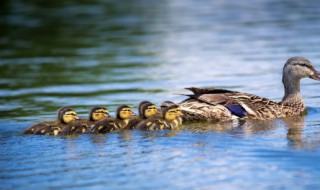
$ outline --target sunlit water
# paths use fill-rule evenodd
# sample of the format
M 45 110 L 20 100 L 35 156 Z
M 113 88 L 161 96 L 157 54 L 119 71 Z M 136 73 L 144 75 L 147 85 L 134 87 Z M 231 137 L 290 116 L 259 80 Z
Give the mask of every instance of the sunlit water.
M 22 135 L 22 131 L 31 124 L 41 121 L 55 119 L 56 111 L 61 106 L 72 105 L 82 117 L 87 117 L 88 110 L 95 105 L 105 105 L 113 112 L 119 104 L 128 104 L 135 108 L 140 101 L 149 100 L 157 104 L 166 100 L 178 102 L 185 98 L 179 94 L 188 92 L 183 88 L 191 86 L 226 88 L 255 94 L 279 101 L 283 95 L 281 73 L 284 62 L 291 56 L 303 56 L 311 60 L 320 71 L 320 4 L 317 0 L 303 1 L 278 1 L 274 0 L 246 1 L 198 1 L 184 0 L 156 1 L 142 0 L 125 2 L 121 1 L 58 1 L 26 1 L 13 0 L 0 3 L 0 144 L 0 189 L 74 188 L 119 189 L 308 189 L 320 189 L 320 109 L 319 82 L 306 79 L 302 81 L 302 94 L 309 111 L 306 116 L 266 122 L 235 121 L 218 124 L 199 123 L 186 125 L 182 131 L 145 132 L 141 131 L 122 131 L 104 135 L 83 135 L 70 138 L 45 136 Z

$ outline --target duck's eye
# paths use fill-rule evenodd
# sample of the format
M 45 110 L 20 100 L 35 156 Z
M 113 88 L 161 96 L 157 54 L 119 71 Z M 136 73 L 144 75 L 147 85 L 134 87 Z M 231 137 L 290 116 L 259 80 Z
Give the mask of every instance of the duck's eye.
M 297 66 L 305 67 L 311 69 L 313 68 L 309 65 L 305 63 L 295 63 L 292 65 Z
M 124 109 L 121 111 L 126 112 L 131 112 L 131 109 Z

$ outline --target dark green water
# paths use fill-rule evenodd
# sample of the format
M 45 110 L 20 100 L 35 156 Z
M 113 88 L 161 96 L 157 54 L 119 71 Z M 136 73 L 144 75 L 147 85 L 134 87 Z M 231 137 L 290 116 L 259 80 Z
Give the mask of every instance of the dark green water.
M 105 105 L 113 112 L 119 104 L 128 104 L 136 108 L 140 101 L 149 100 L 157 104 L 166 100 L 178 102 L 185 98 L 176 94 L 186 93 L 184 87 L 197 86 L 209 86 L 244 91 L 280 101 L 283 95 L 281 75 L 283 65 L 288 58 L 294 56 L 303 56 L 311 60 L 320 71 L 320 4 L 317 0 L 303 1 L 289 1 L 263 0 L 255 2 L 245 0 L 237 2 L 229 0 L 207 1 L 178 0 L 168 1 L 139 0 L 135 1 L 80 0 L 76 1 L 36 1 L 8 0 L 0 2 L 0 189 L 7 189 L 90 189 L 272 189 L 320 189 L 320 109 L 319 82 L 306 79 L 302 81 L 302 94 L 309 111 L 306 116 L 258 123 L 233 121 L 228 123 L 187 125 L 184 130 L 155 132 L 124 131 L 103 135 L 84 135 L 70 138 L 24 135 L 20 134 L 27 126 L 40 121 L 55 119 L 56 111 L 61 106 L 72 105 L 82 117 L 87 117 L 88 110 L 95 105 Z

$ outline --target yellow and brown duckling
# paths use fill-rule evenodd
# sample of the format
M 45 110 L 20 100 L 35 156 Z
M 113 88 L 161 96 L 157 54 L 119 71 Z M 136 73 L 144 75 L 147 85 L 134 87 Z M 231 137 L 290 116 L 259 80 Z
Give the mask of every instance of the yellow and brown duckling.
M 129 122 L 129 118 L 131 117 L 132 113 L 132 111 L 130 107 L 126 105 L 121 105 L 123 106 L 119 106 L 116 113 L 116 118 L 109 118 L 96 122 L 93 126 L 90 131 L 92 133 L 106 133 L 111 132 L 115 130 L 120 130 L 126 128 Z
M 149 101 L 144 101 L 140 102 L 140 103 L 138 107 L 138 112 L 139 116 L 142 116 L 143 114 L 143 110 L 142 110 L 144 105 L 147 104 L 153 104 Z
M 64 127 L 61 132 L 61 135 L 73 135 L 86 133 L 93 125 L 95 123 L 102 120 L 107 118 L 111 118 L 109 114 L 109 112 L 106 107 L 101 106 L 97 106 L 93 108 L 92 108 L 89 113 L 89 120 L 85 119 L 80 119 L 73 122 Z
M 177 106 L 176 110 L 179 116 L 177 116 L 177 118 L 173 121 L 177 124 L 175 125 L 182 125 L 183 123 L 183 114 L 181 109 L 178 105 L 171 101 L 166 101 L 162 102 L 161 106 L 160 104 L 161 111 L 168 107 L 175 105 L 177 105 Z
M 181 111 L 178 110 L 179 106 L 175 105 L 172 105 L 168 107 L 163 109 L 162 112 L 162 118 L 154 117 L 152 117 L 148 119 L 142 121 L 137 125 L 137 129 L 148 130 L 160 130 L 167 129 L 171 130 L 180 129 L 178 128 L 182 125 L 178 122 L 177 123 L 177 118 L 182 116 L 182 115 Z
M 127 129 L 132 129 L 136 128 L 136 127 L 141 121 L 155 116 L 158 112 L 156 105 L 148 101 L 144 101 L 140 103 L 138 108 L 139 114 L 139 116 L 132 116 L 129 120 L 129 122 L 126 128 Z
M 77 114 L 71 107 L 63 107 L 58 110 L 58 116 L 57 121 L 48 121 L 39 123 L 31 126 L 27 128 L 24 132 L 24 134 L 28 134 L 45 135 L 58 135 L 60 134 L 62 129 L 70 123 L 78 119 Z

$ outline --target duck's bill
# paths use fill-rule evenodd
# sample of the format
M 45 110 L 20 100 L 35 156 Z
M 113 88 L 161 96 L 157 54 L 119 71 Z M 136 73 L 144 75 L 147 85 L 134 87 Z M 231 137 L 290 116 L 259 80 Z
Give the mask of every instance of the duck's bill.
M 320 73 L 316 71 L 315 71 L 313 75 L 309 77 L 315 80 L 320 80 Z

